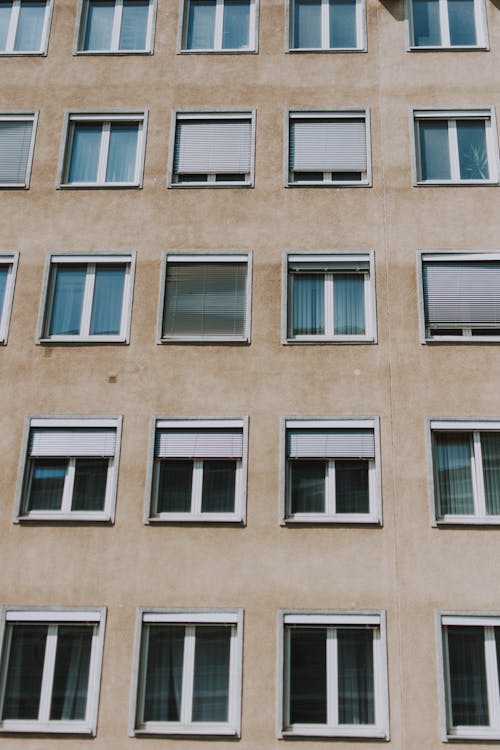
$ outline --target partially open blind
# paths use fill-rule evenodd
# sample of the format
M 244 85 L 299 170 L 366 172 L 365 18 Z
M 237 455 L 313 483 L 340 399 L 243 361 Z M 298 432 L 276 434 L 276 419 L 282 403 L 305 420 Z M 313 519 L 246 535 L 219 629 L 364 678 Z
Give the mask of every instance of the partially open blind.
M 288 429 L 287 434 L 287 454 L 289 458 L 350 458 L 354 459 L 361 458 L 375 458 L 374 430 L 366 429 Z
M 500 262 L 463 262 L 440 262 L 424 263 L 423 271 L 425 310 L 426 324 L 452 323 L 469 324 L 500 324 Z
M 202 429 L 198 430 L 174 429 L 159 429 L 156 434 L 156 456 L 160 458 L 242 458 L 243 437 L 242 430 L 232 429 Z
M 292 119 L 290 125 L 290 170 L 295 171 L 331 171 L 364 172 L 367 168 L 366 130 L 366 123 L 364 119 L 307 119 Z
M 249 173 L 251 168 L 251 121 L 245 119 L 195 120 L 179 119 L 176 126 L 174 172 L 179 173 Z
M 30 433 L 29 452 L 31 456 L 60 457 L 111 456 L 115 455 L 116 437 L 116 430 L 107 428 L 71 428 L 67 429 L 55 428 L 33 428 Z
M 33 125 L 33 121 L 0 121 L 0 184 L 19 185 L 24 185 L 26 182 L 26 175 L 31 143 Z

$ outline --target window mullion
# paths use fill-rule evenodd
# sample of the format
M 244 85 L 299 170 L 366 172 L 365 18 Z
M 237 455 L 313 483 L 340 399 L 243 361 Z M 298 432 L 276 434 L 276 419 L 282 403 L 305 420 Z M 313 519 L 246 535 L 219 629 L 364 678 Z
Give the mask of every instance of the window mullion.
M 183 662 L 182 692 L 181 701 L 181 712 L 180 716 L 181 724 L 187 725 L 191 723 L 192 719 L 192 712 L 194 679 L 195 637 L 195 626 L 190 625 L 186 625 L 185 630 Z
M 82 314 L 80 330 L 80 335 L 84 336 L 88 336 L 90 332 L 90 326 L 92 306 L 95 283 L 96 264 L 89 264 L 87 268 L 84 293 L 82 307 Z
M 192 484 L 191 507 L 191 513 L 195 515 L 201 514 L 202 500 L 203 474 L 203 460 L 198 459 L 193 461 L 193 479 Z
M 15 40 L 16 36 L 19 19 L 20 11 L 20 0 L 13 0 L 13 2 L 8 32 L 6 42 L 6 46 L 5 51 L 10 52 L 14 51 Z
M 324 275 L 324 332 L 327 337 L 333 337 L 334 333 L 334 275 L 330 273 Z
M 477 516 L 485 518 L 486 514 L 486 509 L 485 490 L 483 470 L 482 452 L 480 434 L 479 432 L 474 432 L 473 435 L 474 456 L 475 484 L 476 495 L 475 500 L 475 511 Z
M 337 727 L 339 722 L 338 717 L 338 651 L 337 628 L 327 628 L 326 654 L 327 666 L 326 672 L 327 690 L 327 725 L 331 727 Z
M 331 44 L 330 39 L 330 33 L 329 10 L 329 0 L 322 0 L 321 5 L 321 45 L 322 49 L 329 49 Z
M 38 721 L 49 721 L 50 715 L 52 691 L 56 657 L 57 643 L 57 635 L 58 625 L 49 625 L 46 640 L 40 700 Z
M 448 0 L 439 0 L 439 11 L 440 27 L 441 45 L 447 47 L 451 46 L 449 26 L 448 5 Z
M 71 511 L 75 476 L 75 469 L 76 459 L 71 457 L 68 461 L 68 465 L 65 478 L 61 508 L 61 512 L 66 513 Z
M 484 642 L 488 701 L 489 717 L 489 726 L 497 729 L 500 728 L 500 707 L 499 680 L 495 636 L 494 627 L 490 626 L 484 626 Z
M 233 725 L 237 722 L 235 694 L 234 686 L 237 684 L 237 671 L 238 667 L 237 662 L 237 644 L 238 642 L 237 629 L 235 625 L 231 625 L 230 630 L 230 645 L 229 668 L 229 683 L 228 706 L 228 722 Z
M 96 183 L 100 184 L 104 184 L 106 180 L 106 175 L 110 138 L 111 122 L 102 122 L 101 138 L 98 171 Z
M 450 120 L 448 123 L 448 140 L 449 146 L 450 168 L 450 176 L 453 181 L 460 181 L 460 170 L 458 150 L 458 142 L 456 120 Z
M 123 0 L 115 0 L 115 7 L 113 23 L 111 42 L 111 51 L 118 51 L 119 45 L 121 26 L 123 6 Z
M 222 50 L 223 34 L 223 24 L 224 2 L 223 0 L 216 0 L 216 6 L 214 36 L 214 49 L 218 50 Z
M 325 499 L 325 511 L 327 516 L 331 517 L 335 515 L 336 511 L 335 481 L 335 460 L 326 460 L 326 476 Z

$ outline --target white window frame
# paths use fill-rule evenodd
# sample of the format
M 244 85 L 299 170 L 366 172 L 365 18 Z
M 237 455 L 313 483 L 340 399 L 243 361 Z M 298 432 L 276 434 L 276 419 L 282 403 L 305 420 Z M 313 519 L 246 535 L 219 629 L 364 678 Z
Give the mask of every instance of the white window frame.
M 18 265 L 19 255 L 17 251 L 12 253 L 0 253 L 0 267 L 8 269 L 3 305 L 0 309 L 0 345 L 6 345 L 7 343 L 10 323 L 14 291 Z
M 278 703 L 279 707 L 277 733 L 278 738 L 311 737 L 363 738 L 390 739 L 389 722 L 387 664 L 386 625 L 385 611 L 379 610 L 355 611 L 308 610 L 282 610 L 279 619 L 279 660 Z M 328 628 L 326 661 L 327 665 L 327 702 L 328 720 L 326 724 L 290 724 L 289 715 L 290 675 L 290 651 L 289 628 L 295 626 L 318 626 Z M 336 679 L 337 674 L 336 643 L 336 629 L 349 626 L 360 627 L 372 626 L 373 630 L 374 699 L 376 720 L 374 725 L 340 725 L 338 721 Z
M 20 12 L 20 8 L 22 0 L 12 0 L 12 10 L 6 42 L 5 50 L 0 50 L 0 56 L 45 56 L 47 53 L 49 33 L 53 9 L 53 0 L 45 0 L 45 11 L 40 42 L 40 48 L 36 50 L 19 51 L 14 49 L 15 42 L 18 26 Z
M 283 276 L 282 289 L 283 293 L 282 314 L 282 344 L 289 344 L 334 343 L 338 344 L 377 343 L 375 276 L 375 255 L 373 250 L 367 251 L 359 251 L 339 250 L 326 253 L 315 253 L 283 252 Z M 325 281 L 324 308 L 325 333 L 317 335 L 311 334 L 290 336 L 290 317 L 293 313 L 293 299 L 291 291 L 291 281 L 290 264 L 299 263 L 306 267 L 307 263 L 316 264 L 323 262 L 328 263 L 369 263 L 369 271 L 359 271 L 364 278 L 365 335 L 334 335 L 334 311 L 333 293 L 335 271 L 324 270 Z M 304 273 L 308 273 L 305 267 Z
M 60 607 L 28 607 L 8 606 L 1 609 L 0 616 L 2 665 L 0 675 L 0 715 L 4 700 L 11 632 L 9 627 L 10 623 L 37 623 L 48 625 L 48 629 L 42 682 L 39 715 L 38 720 L 0 720 L 0 733 L 20 732 L 25 733 L 76 734 L 96 735 L 100 683 L 106 614 L 106 607 Z M 88 684 L 86 716 L 84 720 L 51 720 L 49 716 L 57 643 L 57 626 L 65 623 L 94 624 Z
M 59 417 L 33 416 L 27 418 L 24 432 L 14 514 L 13 523 L 46 521 L 61 522 L 97 522 L 114 523 L 118 472 L 121 441 L 122 417 L 95 417 L 91 416 Z M 75 460 L 80 457 L 67 456 L 68 464 L 65 478 L 61 510 L 28 510 L 32 477 L 32 461 L 29 452 L 29 442 L 31 430 L 37 428 L 51 428 L 59 430 L 75 428 L 89 429 L 98 428 L 107 428 L 116 432 L 115 452 L 114 457 L 109 457 L 104 508 L 100 511 L 71 511 L 75 474 Z
M 413 18 L 413 0 L 405 0 L 405 23 L 406 45 L 408 51 L 424 51 L 428 50 L 432 51 L 489 50 L 487 19 L 484 0 L 474 0 L 474 13 L 475 27 L 477 42 L 475 45 L 451 45 L 450 38 L 448 7 L 448 0 L 439 0 L 439 13 L 440 31 L 442 43 L 439 45 L 416 45 L 414 41 Z
M 246 524 L 247 467 L 248 455 L 248 417 L 201 418 L 201 417 L 182 418 L 181 417 L 152 417 L 145 504 L 145 524 L 186 522 L 201 523 L 231 523 Z M 227 513 L 205 513 L 201 511 L 203 471 L 203 459 L 194 459 L 191 504 L 191 511 L 185 513 L 173 512 L 156 513 L 155 508 L 158 493 L 159 473 L 156 468 L 157 463 L 155 449 L 157 431 L 164 428 L 192 430 L 195 434 L 197 430 L 206 429 L 223 430 L 229 428 L 241 429 L 243 442 L 242 457 L 236 466 L 234 511 Z
M 241 726 L 242 652 L 243 630 L 243 609 L 178 609 L 140 608 L 138 612 L 136 632 L 129 736 L 154 735 L 233 737 L 239 738 Z M 146 672 L 145 653 L 148 624 L 183 624 L 187 627 L 184 643 L 181 720 L 177 722 L 141 722 L 144 706 Z M 226 625 L 231 628 L 229 679 L 228 722 L 194 722 L 190 720 L 192 702 L 194 667 L 195 626 L 203 624 L 212 625 Z
M 321 47 L 315 47 L 307 48 L 294 46 L 295 16 L 295 0 L 287 0 L 286 8 L 287 16 L 287 27 L 288 31 L 285 46 L 287 52 L 299 53 L 308 52 L 327 52 L 332 53 L 343 52 L 367 52 L 366 17 L 366 7 L 365 0 L 356 0 L 356 39 L 357 43 L 355 47 L 330 47 L 329 30 L 330 32 L 329 15 L 329 0 L 321 0 Z
M 382 524 L 382 517 L 380 459 L 380 421 L 378 417 L 286 417 L 282 419 L 281 440 L 281 482 L 280 525 L 309 524 Z M 325 476 L 325 513 L 290 513 L 291 489 L 291 469 L 286 446 L 288 429 L 362 429 L 373 430 L 375 447 L 375 460 L 368 460 L 369 513 L 335 513 L 335 459 L 323 459 L 319 456 L 318 460 L 324 460 L 327 465 Z M 310 460 L 315 460 L 312 456 Z
M 30 149 L 27 162 L 25 179 L 21 182 L 16 184 L 2 182 L 0 175 L 0 188 L 7 189 L 28 189 L 30 185 L 31 174 L 35 141 L 36 132 L 38 120 L 38 111 L 24 111 L 12 112 L 0 111 L 0 122 L 14 122 L 19 121 L 28 122 L 32 122 L 32 129 Z
M 500 627 L 500 612 L 469 612 L 441 611 L 436 613 L 436 631 L 438 648 L 441 738 L 443 742 L 451 740 L 459 740 L 491 741 L 500 739 L 500 694 L 498 668 L 496 654 L 496 645 L 493 627 Z M 453 726 L 452 721 L 450 679 L 447 632 L 447 626 L 476 627 L 483 627 L 488 706 L 490 721 L 489 726 Z
M 125 112 L 90 112 L 77 111 L 65 112 L 61 152 L 59 161 L 58 176 L 58 188 L 70 189 L 79 188 L 138 188 L 142 187 L 148 114 L 148 110 L 133 110 Z M 110 126 L 115 123 L 121 123 L 138 124 L 138 134 L 134 179 L 130 182 L 106 182 L 106 172 L 110 138 Z M 68 181 L 73 142 L 74 124 L 91 123 L 102 125 L 97 180 L 93 182 L 72 182 Z
M 216 6 L 214 28 L 214 48 L 198 48 L 188 49 L 187 44 L 189 25 L 189 10 L 190 0 L 181 0 L 181 7 L 179 21 L 179 27 L 177 53 L 186 54 L 245 54 L 258 52 L 258 30 L 259 0 L 249 0 L 250 4 L 249 17 L 249 44 L 247 48 L 222 48 L 224 0 L 216 0 Z
M 126 254 L 101 253 L 79 254 L 50 254 L 47 259 L 44 276 L 37 330 L 37 343 L 86 343 L 90 344 L 107 343 L 129 343 L 134 280 L 135 274 L 136 252 Z M 52 314 L 55 290 L 55 270 L 58 265 L 66 265 L 87 265 L 87 271 L 82 306 L 81 333 L 74 335 L 58 334 L 48 335 L 48 327 Z M 89 334 L 92 310 L 96 267 L 103 264 L 123 266 L 125 271 L 121 322 L 119 334 Z
M 499 179 L 499 153 L 495 106 L 483 108 L 465 108 L 461 109 L 453 108 L 411 108 L 412 123 L 411 134 L 413 145 L 412 153 L 414 186 L 443 186 L 498 185 Z M 448 120 L 448 140 L 451 179 L 423 180 L 421 176 L 422 168 L 420 148 L 419 123 L 434 120 Z M 486 180 L 469 180 L 460 178 L 460 169 L 456 123 L 458 121 L 468 120 L 485 122 L 485 139 L 490 177 Z
M 73 53 L 75 55 L 142 55 L 153 54 L 155 24 L 157 4 L 157 0 L 149 0 L 149 5 L 146 35 L 146 48 L 137 50 L 123 50 L 119 49 L 119 44 L 120 38 L 123 7 L 123 0 L 115 0 L 115 4 L 111 42 L 111 49 L 95 50 L 85 50 L 83 47 L 87 28 L 88 14 L 88 0 L 79 0 L 78 18 L 79 20 L 76 28 Z

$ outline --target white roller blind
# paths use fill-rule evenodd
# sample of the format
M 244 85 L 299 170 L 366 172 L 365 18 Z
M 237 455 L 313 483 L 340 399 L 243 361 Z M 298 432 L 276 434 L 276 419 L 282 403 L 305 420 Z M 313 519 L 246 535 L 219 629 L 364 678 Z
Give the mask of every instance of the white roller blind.
M 23 185 L 26 183 L 26 176 L 32 136 L 33 121 L 0 121 L 0 184 Z
M 116 443 L 116 430 L 105 428 L 72 428 L 68 429 L 52 428 L 31 428 L 29 444 L 29 454 L 33 457 L 93 457 L 109 457 L 114 456 Z
M 424 264 L 423 273 L 426 323 L 431 324 L 447 323 L 474 324 L 500 324 L 500 262 L 452 262 L 446 263 L 438 262 Z
M 160 458 L 242 458 L 243 438 L 242 430 L 230 429 L 223 429 L 219 430 L 213 429 L 200 430 L 170 429 L 159 429 L 156 434 L 156 456 Z
M 366 124 L 364 118 L 340 119 L 292 119 L 290 123 L 290 170 L 295 171 L 332 171 L 363 172 L 367 169 Z
M 251 168 L 251 119 L 206 120 L 196 119 L 178 119 L 176 128 L 174 170 L 177 173 L 249 173 Z
M 289 458 L 349 458 L 353 459 L 360 458 L 375 458 L 374 430 L 364 429 L 322 429 L 287 429 L 287 454 Z

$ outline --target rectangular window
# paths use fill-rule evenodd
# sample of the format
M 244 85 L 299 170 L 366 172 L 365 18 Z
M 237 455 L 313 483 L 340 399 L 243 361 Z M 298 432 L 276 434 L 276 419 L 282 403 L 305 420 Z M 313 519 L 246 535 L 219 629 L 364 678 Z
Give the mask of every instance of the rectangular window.
M 18 253 L 11 253 L 7 254 L 0 254 L 0 344 L 6 344 L 7 341 L 10 319 L 18 261 Z
M 500 523 L 500 422 L 451 422 L 431 420 L 434 488 L 436 515 L 437 522 L 460 523 Z
M 483 0 L 408 0 L 408 16 L 410 35 L 410 44 L 412 48 L 437 49 L 487 48 L 487 36 L 485 10 Z
M 285 479 L 285 522 L 344 522 L 375 523 L 381 521 L 378 445 L 378 422 L 374 419 L 357 420 L 355 419 L 285 419 L 286 474 Z
M 0 0 L 0 54 L 18 55 L 25 54 L 45 54 L 47 49 L 49 25 L 52 6 L 50 0 Z
M 18 515 L 17 520 L 55 520 L 108 521 L 113 520 L 116 489 L 121 422 L 120 418 L 108 419 L 32 418 L 30 422 Z
M 241 663 L 243 614 L 241 610 L 215 610 L 143 611 L 138 636 L 140 645 L 137 699 L 134 709 L 132 734 L 183 735 L 239 736 L 240 729 Z
M 78 51 L 92 53 L 129 53 L 152 52 L 152 44 L 154 8 L 153 0 L 83 0 L 80 22 L 80 32 L 78 42 Z
M 256 0 L 185 0 L 184 7 L 184 22 L 182 50 L 197 52 L 247 52 L 256 50 Z
M 200 420 L 158 419 L 155 426 L 152 496 L 150 520 L 167 521 L 184 521 L 243 522 L 245 515 L 247 421 L 242 419 Z
M 289 113 L 289 151 L 288 184 L 335 186 L 339 185 L 364 186 L 371 184 L 371 174 L 368 117 L 368 110 L 313 112 L 293 111 Z
M 43 297 L 43 324 L 39 340 L 43 341 L 71 343 L 128 342 L 130 322 L 134 256 L 76 255 L 51 255 L 50 260 L 49 277 Z
M 366 49 L 365 19 L 365 5 L 364 0 L 290 0 L 289 14 L 290 34 L 290 49 L 305 51 L 322 51 L 362 50 Z
M 296 343 L 351 342 L 373 342 L 375 338 L 375 323 L 374 270 L 372 253 L 317 255 L 287 255 L 287 341 Z
M 477 184 L 498 182 L 498 149 L 494 113 L 492 109 L 483 110 L 426 110 L 414 111 L 415 133 L 417 153 L 417 184 Z
M 444 668 L 444 692 L 446 699 L 446 738 L 451 739 L 476 740 L 500 740 L 500 616 L 494 616 L 464 613 L 460 615 L 450 613 L 440 615 Z
M 200 187 L 247 187 L 253 185 L 254 114 L 250 112 L 202 113 L 176 112 L 174 130 L 172 178 L 169 186 L 184 185 Z
M 105 609 L 79 610 L 29 610 L 18 608 L 5 608 L 4 613 L 5 630 L 3 636 L 1 681 L 0 732 L 20 732 L 84 734 L 95 735 L 96 729 L 100 676 L 105 619 Z
M 76 187 L 141 187 L 144 156 L 146 121 L 146 113 L 141 113 L 103 114 L 70 114 L 66 130 L 64 163 L 61 184 Z
M 283 617 L 284 633 L 283 698 L 282 736 L 353 737 L 388 738 L 387 687 L 385 641 L 385 619 L 383 613 L 320 613 L 284 612 Z
M 0 113 L 0 187 L 11 188 L 28 188 L 29 184 L 34 145 L 34 139 L 37 117 L 37 113 Z

